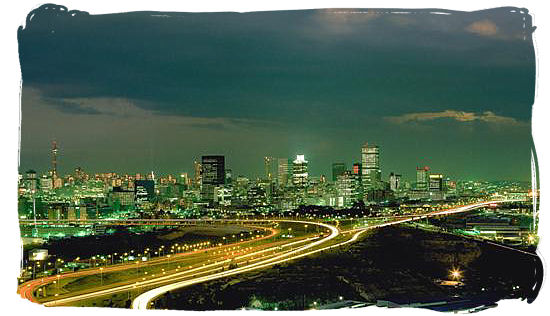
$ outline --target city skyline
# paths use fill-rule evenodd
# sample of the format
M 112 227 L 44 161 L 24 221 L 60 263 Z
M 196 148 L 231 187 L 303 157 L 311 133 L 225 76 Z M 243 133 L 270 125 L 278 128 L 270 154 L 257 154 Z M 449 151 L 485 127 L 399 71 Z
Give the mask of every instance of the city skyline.
M 529 180 L 531 155 L 530 115 L 534 94 L 535 62 L 532 42 L 523 40 L 527 31 L 506 8 L 428 17 L 425 21 L 413 15 L 346 14 L 344 10 L 317 10 L 246 13 L 213 13 L 208 17 L 184 13 L 170 13 L 163 17 L 143 12 L 97 15 L 40 12 L 19 32 L 21 69 L 23 78 L 20 169 L 41 169 L 52 138 L 60 142 L 60 171 L 65 172 L 79 165 L 93 171 L 109 170 L 127 172 L 150 170 L 166 173 L 192 169 L 193 160 L 203 155 L 218 154 L 225 155 L 235 171 L 248 170 L 255 175 L 262 175 L 263 156 L 290 157 L 303 153 L 313 161 L 311 173 L 329 175 L 331 162 L 343 160 L 349 165 L 361 160 L 356 147 L 367 139 L 382 147 L 383 171 L 385 178 L 392 170 L 412 179 L 415 165 L 426 165 L 456 178 L 498 180 Z M 119 28 L 121 21 L 150 31 L 137 35 L 129 28 Z M 221 28 L 226 29 L 222 37 L 217 31 Z
M 82 165 L 77 165 L 73 167 L 62 167 L 60 172 L 57 168 L 59 153 L 58 143 L 53 141 L 49 153 L 49 161 L 50 167 L 38 168 L 20 168 L 19 173 L 22 175 L 29 171 L 33 171 L 40 175 L 44 175 L 51 174 L 55 168 L 56 175 L 60 177 L 75 174 L 76 170 L 90 174 L 96 174 L 115 173 L 119 175 L 129 175 L 140 174 L 144 176 L 152 173 L 160 176 L 186 174 L 190 177 L 196 172 L 194 164 L 203 157 L 217 156 L 210 154 L 195 157 L 191 163 L 192 167 L 184 169 L 165 172 L 157 172 L 158 169 L 146 170 L 144 169 L 136 170 L 132 172 L 116 170 L 90 170 Z M 417 173 L 418 168 L 427 168 L 454 180 L 463 181 L 520 181 L 525 182 L 529 180 L 515 179 L 463 179 L 454 177 L 452 172 L 448 173 L 427 165 L 417 164 L 406 170 L 385 169 L 380 167 L 381 173 L 378 180 L 387 182 L 393 174 L 397 174 L 404 179 L 412 183 L 417 180 Z M 243 170 L 234 170 L 231 166 L 231 161 L 225 165 L 226 169 L 231 171 L 236 177 L 241 176 L 253 179 L 264 179 L 266 170 L 265 162 L 267 158 L 271 159 L 271 167 L 277 167 L 276 163 L 278 159 L 283 159 L 289 162 L 300 156 L 305 159 L 311 160 L 307 154 L 298 154 L 288 157 L 273 157 L 268 155 L 262 156 L 263 162 L 262 167 L 264 168 L 261 173 L 252 174 Z M 325 177 L 334 181 L 334 165 L 338 165 L 342 164 L 343 171 L 355 172 L 354 169 L 356 165 L 361 166 L 362 162 L 362 156 L 358 159 L 353 161 L 344 159 L 334 160 L 327 169 L 326 173 L 316 174 L 310 173 L 309 178 Z M 275 171 L 272 176 L 272 180 L 276 180 L 279 175 L 279 171 Z M 288 170 L 286 174 L 290 175 L 292 170 Z M 308 170 L 311 170 L 312 165 L 308 165 Z M 55 160 L 52 156 L 55 149 Z M 374 145 L 378 150 L 380 146 Z M 222 154 L 218 156 L 227 157 Z M 383 157 L 378 159 L 383 161 Z M 361 169 L 357 172 L 362 173 Z M 378 162 L 379 167 L 381 162 Z

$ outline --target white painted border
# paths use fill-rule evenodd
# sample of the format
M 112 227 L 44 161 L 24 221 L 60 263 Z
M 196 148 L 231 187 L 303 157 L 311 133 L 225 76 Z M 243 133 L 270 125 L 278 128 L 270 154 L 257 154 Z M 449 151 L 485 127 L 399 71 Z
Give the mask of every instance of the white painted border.
M 240 12 L 291 9 L 335 8 L 435 8 L 470 11 L 506 6 L 526 7 L 533 17 L 533 24 L 538 27 L 534 37 L 537 60 L 537 81 L 536 101 L 533 110 L 533 130 L 539 165 L 539 175 L 542 198 L 539 202 L 541 211 L 549 204 L 544 197 L 550 182 L 550 144 L 545 137 L 550 130 L 550 125 L 546 120 L 550 118 L 550 94 L 549 89 L 544 89 L 550 82 L 548 78 L 549 42 L 550 15 L 544 1 L 527 0 L 505 1 L 483 0 L 469 2 L 461 1 L 446 2 L 431 0 L 385 0 L 358 1 L 354 0 L 281 0 L 272 2 L 247 0 L 218 1 L 206 0 L 192 2 L 159 0 L 109 1 L 99 0 L 93 1 L 61 0 L 53 3 L 95 14 L 150 10 L 155 11 L 236 11 Z M 0 186 L 4 224 L 2 228 L 1 239 L 3 245 L 1 265 L 2 269 L 1 298 L 3 311 L 10 314 L 40 313 L 46 315 L 70 315 L 77 313 L 84 315 L 94 315 L 99 312 L 108 315 L 122 314 L 127 315 L 139 315 L 163 314 L 176 315 L 178 311 L 138 311 L 88 308 L 84 309 L 64 308 L 49 309 L 22 300 L 15 294 L 16 284 L 14 275 L 18 275 L 20 251 L 16 210 L 17 206 L 16 193 L 19 139 L 19 111 L 20 73 L 18 57 L 16 32 L 18 26 L 23 24 L 29 11 L 47 2 L 32 0 L 21 1 L 13 0 L 8 4 L 3 3 L 1 23 L 2 45 L 0 51 L 2 55 L 1 88 L 1 123 L 3 148 L 2 159 L 2 180 Z M 546 279 L 537 300 L 532 305 L 517 301 L 509 302 L 501 301 L 498 308 L 481 312 L 483 316 L 527 313 L 531 315 L 542 315 L 544 310 L 550 305 L 550 291 Z M 357 310 L 344 310 L 348 313 L 361 316 L 364 312 L 386 315 L 421 315 L 438 313 L 421 310 L 411 310 L 374 308 L 365 311 Z M 548 217 L 543 210 L 540 214 L 539 232 L 541 239 L 538 251 L 544 255 L 550 253 L 546 231 L 550 225 Z M 340 311 L 315 311 L 316 314 L 343 313 Z M 224 314 L 238 315 L 243 312 L 223 312 Z M 259 316 L 260 312 L 246 312 Z M 289 314 L 279 311 L 277 315 Z

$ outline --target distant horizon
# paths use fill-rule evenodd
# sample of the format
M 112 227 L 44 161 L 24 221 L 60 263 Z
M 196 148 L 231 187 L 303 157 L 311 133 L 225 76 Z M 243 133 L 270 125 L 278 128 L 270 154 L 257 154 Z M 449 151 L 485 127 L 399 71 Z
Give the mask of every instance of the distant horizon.
M 133 175 L 137 174 L 148 175 L 152 172 L 156 175 L 164 176 L 167 175 L 180 175 L 186 172 L 190 177 L 194 174 L 193 165 L 194 161 L 191 160 L 189 169 L 184 169 L 177 171 L 168 171 L 160 172 L 159 169 L 131 171 L 99 170 L 88 169 L 83 165 L 76 165 L 71 168 L 65 168 L 61 162 L 61 168 L 59 168 L 61 151 L 58 151 L 58 174 L 65 175 L 73 174 L 75 169 L 79 167 L 87 174 L 115 173 L 121 175 Z M 496 182 L 503 181 L 526 182 L 532 182 L 531 179 L 515 179 L 511 178 L 505 179 L 484 179 L 480 178 L 474 179 L 470 179 L 454 178 L 443 172 L 434 169 L 428 165 L 430 172 L 441 174 L 446 178 L 450 178 L 451 180 L 462 181 Z M 221 155 L 226 157 L 226 163 L 225 168 L 231 170 L 234 177 L 243 176 L 252 179 L 261 179 L 264 174 L 258 174 L 250 175 L 250 173 L 239 172 L 227 164 L 227 156 L 218 153 L 212 154 L 205 154 L 205 156 L 210 155 Z M 382 165 L 382 180 L 387 182 L 390 173 L 401 175 L 403 179 L 410 182 L 414 182 L 416 177 L 415 172 L 409 172 L 414 175 L 406 176 L 407 173 L 396 170 L 385 172 Z M 28 168 L 21 168 L 21 165 L 18 172 L 23 175 L 28 171 L 33 170 L 39 175 L 44 175 L 51 171 L 51 168 L 45 168 L 43 169 L 30 167 Z M 274 158 L 273 165 L 273 169 L 277 171 L 277 159 L 281 159 L 288 158 L 290 162 L 297 156 L 289 157 L 262 156 L 260 161 L 263 168 L 263 157 L 270 157 Z M 310 178 L 318 178 L 324 175 L 327 179 L 327 181 L 331 181 L 332 172 L 330 164 L 328 172 L 324 173 L 309 175 Z M 341 160 L 332 162 L 337 163 L 343 162 L 346 166 L 346 170 L 351 171 L 354 163 L 360 163 L 361 158 L 351 164 Z M 308 168 L 310 168 L 312 160 L 305 154 L 305 158 L 308 162 Z M 416 165 L 410 169 L 414 170 L 418 167 L 423 167 L 427 165 Z M 197 157 L 196 161 L 200 163 L 202 155 Z M 51 155 L 47 157 L 52 158 Z

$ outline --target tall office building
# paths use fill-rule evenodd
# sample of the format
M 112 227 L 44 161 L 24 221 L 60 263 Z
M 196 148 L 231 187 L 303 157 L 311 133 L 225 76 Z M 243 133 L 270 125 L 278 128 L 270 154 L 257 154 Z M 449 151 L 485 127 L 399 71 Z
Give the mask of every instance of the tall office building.
M 195 160 L 194 163 L 194 182 L 193 184 L 195 188 L 200 188 L 202 183 L 201 184 L 201 179 L 202 167 L 201 163 L 200 163 Z
M 390 190 L 394 192 L 400 190 L 401 186 L 401 175 L 397 174 L 395 174 L 392 172 L 391 171 L 389 178 L 389 182 Z
M 308 161 L 305 160 L 305 156 L 303 155 L 297 155 L 296 159 L 293 161 L 292 174 L 292 184 L 297 187 L 304 187 L 307 185 L 308 177 Z
M 278 179 L 278 183 L 280 187 L 286 187 L 288 183 L 290 169 L 289 166 L 289 159 L 287 158 L 279 158 L 278 161 L 277 175 Z
M 138 203 L 150 202 L 155 195 L 155 182 L 152 180 L 135 180 L 134 183 L 134 195 L 136 203 L 140 204 Z
M 380 185 L 381 181 L 380 158 L 379 157 L 379 147 L 376 145 L 370 145 L 366 143 L 361 147 L 362 159 L 362 181 L 365 191 L 373 189 L 377 189 Z
M 346 166 L 345 163 L 341 162 L 336 162 L 332 164 L 332 181 L 335 182 L 337 181 L 338 177 L 338 176 L 343 175 L 346 170 Z
M 26 173 L 24 180 L 24 185 L 25 189 L 32 193 L 36 192 L 38 187 L 38 180 L 36 172 L 33 170 L 28 170 Z
M 267 181 L 272 181 L 274 176 L 273 171 L 273 157 L 267 156 L 265 157 L 264 158 L 264 179 L 269 180 Z
M 429 191 L 434 191 L 438 192 L 443 191 L 443 175 L 441 174 L 430 174 L 429 177 Z
M 355 183 L 353 176 L 351 171 L 346 171 L 337 177 L 336 186 L 337 194 L 338 194 L 336 203 L 338 207 L 348 207 L 352 206 L 354 201 L 356 200 Z
M 360 163 L 354 163 L 352 167 L 351 173 L 354 181 L 353 180 L 354 190 L 354 194 L 355 200 L 362 200 L 364 195 L 363 193 L 362 184 L 362 164 Z
M 429 174 L 429 167 L 425 166 L 426 167 L 417 167 L 416 170 L 416 188 L 417 190 L 426 191 L 428 188 L 429 182 L 428 184 Z
M 214 188 L 217 186 L 222 186 L 225 182 L 225 160 L 224 156 L 218 155 L 214 155 L 210 156 L 202 156 L 202 160 L 201 162 L 202 168 L 201 177 L 202 185 L 201 194 L 204 199 L 210 201 L 214 201 Z

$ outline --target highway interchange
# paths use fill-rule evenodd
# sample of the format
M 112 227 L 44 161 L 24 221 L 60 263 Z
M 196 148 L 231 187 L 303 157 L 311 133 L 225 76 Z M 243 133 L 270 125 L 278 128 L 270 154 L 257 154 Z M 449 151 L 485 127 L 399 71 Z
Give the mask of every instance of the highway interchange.
M 127 294 L 128 299 L 132 299 L 131 308 L 138 309 L 152 308 L 155 300 L 168 292 L 199 283 L 266 268 L 317 253 L 346 245 L 355 241 L 367 230 L 403 223 L 434 216 L 444 216 L 469 211 L 492 204 L 510 202 L 503 200 L 477 203 L 419 215 L 399 217 L 392 220 L 355 228 L 343 229 L 337 225 L 305 220 L 274 219 L 268 235 L 230 244 L 223 245 L 161 257 L 146 262 L 128 263 L 84 270 L 34 279 L 19 285 L 18 292 L 22 298 L 48 306 L 90 306 L 92 302 L 98 302 L 115 294 Z M 101 276 L 101 284 L 90 284 L 78 290 L 68 291 L 59 288 L 59 284 L 98 274 Z M 319 228 L 310 233 L 293 236 L 292 238 L 280 238 L 282 233 L 296 225 Z M 126 273 L 133 276 L 116 282 L 103 282 L 103 278 L 110 273 Z M 140 270 L 153 269 L 151 273 L 143 272 L 139 274 Z M 50 295 L 45 295 L 47 289 Z

